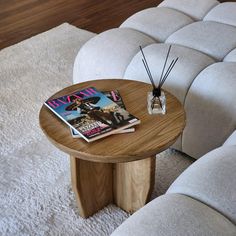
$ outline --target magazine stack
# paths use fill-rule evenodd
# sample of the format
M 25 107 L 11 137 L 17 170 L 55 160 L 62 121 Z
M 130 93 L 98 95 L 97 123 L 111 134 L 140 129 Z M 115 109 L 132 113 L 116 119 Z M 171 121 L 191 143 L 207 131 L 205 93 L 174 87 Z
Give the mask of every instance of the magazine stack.
M 118 91 L 117 90 L 100 92 L 95 87 L 91 87 L 54 99 L 45 101 L 45 105 L 56 115 L 70 127 L 72 137 L 77 138 L 84 138 L 88 143 L 110 135 L 121 133 L 134 132 L 135 130 L 134 126 L 140 123 L 140 120 L 128 112 Z

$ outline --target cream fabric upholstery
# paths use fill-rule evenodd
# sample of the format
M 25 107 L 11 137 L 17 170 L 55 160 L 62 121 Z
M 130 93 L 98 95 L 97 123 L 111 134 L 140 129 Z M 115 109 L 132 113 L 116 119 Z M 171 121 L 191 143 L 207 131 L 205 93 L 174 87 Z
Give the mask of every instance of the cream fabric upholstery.
M 198 160 L 194 163 L 178 177 L 168 190 L 166 194 L 155 199 L 135 213 L 116 229 L 112 236 L 137 236 L 141 235 L 170 236 L 174 235 L 179 236 L 185 235 L 194 236 L 236 235 L 236 193 L 235 189 L 236 183 L 236 130 L 223 146 L 210 152 Z
M 225 62 L 236 62 L 236 49 L 233 50 L 227 55 L 226 56 L 224 59 Z
M 127 19 L 120 28 L 109 30 L 98 35 L 91 39 L 82 47 L 75 60 L 73 76 L 74 83 L 103 78 L 124 78 L 149 82 L 140 58 L 139 45 L 143 47 L 152 72 L 158 82 L 168 44 L 172 44 L 172 57 L 178 56 L 179 60 L 165 84 L 165 88 L 178 97 L 185 107 L 187 118 L 187 126 L 182 136 L 174 147 L 196 158 L 223 144 L 234 128 L 236 117 L 232 110 L 234 106 L 232 102 L 236 97 L 232 94 L 231 98 L 225 96 L 227 89 L 236 90 L 234 79 L 235 73 L 234 64 L 227 65 L 228 62 L 236 62 L 236 3 L 220 3 L 215 0 L 165 0 L 157 7 L 147 9 L 137 13 Z M 227 102 L 225 107 L 223 103 L 225 98 Z M 219 94 L 214 94 L 215 89 Z M 215 83 L 219 83 L 222 89 Z M 217 63 L 222 61 L 226 63 Z
M 139 51 L 139 45 L 144 47 L 155 42 L 152 38 L 137 31 L 132 29 L 121 28 L 119 29 L 115 29 L 109 30 L 93 38 L 86 43 L 82 48 L 75 61 L 73 76 L 74 82 L 80 82 L 90 80 L 105 78 L 118 78 L 123 77 L 124 72 L 127 66 L 132 59 L 135 54 Z
M 160 8 L 154 7 L 156 8 L 150 8 L 137 13 L 132 16 L 125 21 L 121 26 L 123 28 L 132 28 L 151 36 L 155 39 L 160 42 L 164 42 L 167 38 L 170 35 L 176 31 L 184 26 L 193 22 L 193 20 L 188 16 L 178 11 L 172 9 L 166 8 Z
M 235 224 L 236 224 L 236 192 L 235 188 L 236 184 L 236 145 L 226 145 L 210 152 L 198 160 L 194 163 L 178 177 L 166 193 L 177 193 L 186 195 L 191 197 L 215 209 L 219 212 L 225 216 Z
M 225 140 L 224 146 L 229 146 L 236 145 L 236 131 L 234 131 L 226 141 Z
M 236 26 L 236 4 L 232 2 L 227 2 L 218 5 L 211 10 L 204 18 L 204 21 L 212 21 L 230 25 L 235 26 Z
M 186 14 L 187 15 L 191 16 L 193 19 L 198 20 L 202 19 L 207 13 L 210 10 L 218 4 L 219 4 L 218 1 L 214 0 L 203 0 L 199 1 L 195 0 L 165 0 L 158 6 L 161 7 L 165 7 L 175 9 Z
M 187 119 L 188 119 L 183 135 L 182 144 L 183 149 L 191 156 L 200 157 L 209 151 L 217 147 L 221 146 L 231 133 L 235 130 L 236 124 L 236 76 L 236 62 L 220 62 L 209 66 L 198 75 L 194 81 L 190 89 L 186 98 L 185 107 L 186 112 L 188 115 Z
M 142 46 L 154 78 L 158 82 L 169 44 L 173 44 L 170 59 L 178 56 L 179 60 L 169 77 L 164 88 L 174 94 L 182 103 L 186 111 L 187 125 L 182 135 L 173 147 L 184 152 L 197 159 L 201 157 L 175 181 L 165 195 L 154 200 L 132 216 L 113 233 L 117 236 L 128 235 L 155 235 L 159 236 L 178 235 L 204 236 L 219 235 L 236 235 L 236 189 L 236 99 L 236 3 L 220 3 L 215 0 L 165 0 L 157 7 L 144 10 L 133 15 L 124 22 L 120 28 L 107 31 L 96 36 L 86 43 L 77 55 L 74 66 L 73 78 L 75 83 L 102 78 L 121 78 L 149 82 L 141 60 L 139 45 Z
M 171 51 L 170 60 L 177 57 L 181 55 L 178 62 L 174 68 L 165 84 L 164 89 L 165 89 L 171 92 L 183 103 L 190 87 L 193 82 L 194 78 L 206 67 L 211 64 L 215 62 L 212 58 L 193 49 L 177 45 L 173 45 Z M 169 44 L 164 44 L 159 43 L 146 46 L 143 50 L 146 56 L 148 55 L 147 59 L 148 63 L 152 69 L 152 74 L 155 81 L 159 79 L 161 74 Z M 143 65 L 141 59 L 142 57 L 140 52 L 135 55 L 125 71 L 124 77 L 128 79 L 132 79 L 140 81 L 150 82 Z
M 167 194 L 152 201 L 139 211 L 135 213 L 113 232 L 112 236 L 188 236 L 236 236 L 236 227 L 225 217 L 213 209 L 189 197 L 178 194 Z
M 236 27 L 215 22 L 207 21 L 199 21 L 201 22 L 196 22 L 185 27 L 176 32 L 169 37 L 166 41 L 168 43 L 181 45 L 195 49 L 209 55 L 217 60 L 222 60 L 230 51 L 236 47 Z

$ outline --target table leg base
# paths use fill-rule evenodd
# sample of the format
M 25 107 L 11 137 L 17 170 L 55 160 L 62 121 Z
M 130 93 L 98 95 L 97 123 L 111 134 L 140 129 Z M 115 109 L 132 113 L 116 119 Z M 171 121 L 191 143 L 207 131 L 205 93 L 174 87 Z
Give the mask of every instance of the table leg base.
M 113 181 L 114 196 L 114 200 L 115 204 L 127 212 L 132 213 L 136 211 L 145 205 L 149 201 L 151 194 L 153 190 L 155 179 L 155 157 L 150 157 L 152 158 L 147 158 L 142 160 L 124 163 L 120 163 L 114 164 Z
M 72 188 L 75 194 L 79 209 L 80 215 L 85 218 L 89 217 L 104 207 L 113 202 L 113 192 L 112 185 L 113 187 L 112 178 L 112 164 L 108 164 L 91 162 L 82 160 L 71 156 L 71 170 Z
M 87 161 L 71 156 L 70 160 L 71 164 L 71 171 L 72 187 L 75 194 L 79 209 L 80 215 L 85 218 L 89 217 L 104 207 L 111 203 L 114 203 L 125 211 L 132 213 L 134 212 L 146 204 L 150 198 L 151 193 L 154 185 L 155 171 L 155 158 L 153 157 L 147 158 L 142 160 L 124 163 L 108 164 L 110 163 L 100 163 Z

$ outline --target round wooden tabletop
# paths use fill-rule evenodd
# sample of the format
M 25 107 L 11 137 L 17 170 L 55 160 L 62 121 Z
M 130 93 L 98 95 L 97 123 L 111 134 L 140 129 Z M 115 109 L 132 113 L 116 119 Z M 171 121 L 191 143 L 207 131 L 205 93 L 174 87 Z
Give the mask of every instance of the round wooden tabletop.
M 165 91 L 167 103 L 166 103 L 167 111 L 165 115 L 149 115 L 147 109 L 147 93 L 152 90 L 151 85 L 141 82 L 122 79 L 111 79 L 107 80 L 100 80 L 90 81 L 73 85 L 62 90 L 53 95 L 51 98 L 55 98 L 64 95 L 92 86 L 101 91 L 107 91 L 117 89 L 120 93 L 127 110 L 132 114 L 141 120 L 141 124 L 135 126 L 135 132 L 122 134 L 117 134 L 89 143 L 81 138 L 72 138 L 69 127 L 54 114 L 43 104 L 39 116 L 40 125 L 43 131 L 52 143 L 61 150 L 75 157 L 89 161 L 108 163 L 126 162 L 143 159 L 154 155 L 166 149 L 173 144 L 184 129 L 186 121 L 184 108 L 178 100 L 171 94 Z

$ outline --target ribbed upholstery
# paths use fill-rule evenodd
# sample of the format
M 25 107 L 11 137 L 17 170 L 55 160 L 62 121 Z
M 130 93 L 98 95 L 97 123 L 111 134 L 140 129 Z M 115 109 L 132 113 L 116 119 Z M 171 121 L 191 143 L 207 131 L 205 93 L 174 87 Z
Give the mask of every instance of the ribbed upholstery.
M 232 222 L 236 225 L 236 192 L 235 188 L 236 184 L 236 145 L 225 145 L 208 153 L 202 157 L 185 170 L 175 181 L 168 190 L 167 194 L 172 193 L 184 194 L 205 204 L 215 209 L 219 212 L 225 216 Z
M 224 61 L 227 62 L 236 62 L 236 49 L 233 49 L 230 53 L 225 56 Z
M 229 146 L 236 145 L 236 129 L 229 137 L 226 141 L 225 140 L 224 146 Z
M 184 151 L 191 155 L 193 155 L 198 158 L 214 148 L 221 146 L 224 142 L 235 129 L 236 125 L 236 62 L 220 62 L 211 65 L 201 72 L 195 79 L 187 95 L 185 105 L 185 109 L 188 116 L 188 121 L 183 134 L 182 145 Z
M 178 56 L 179 60 L 169 77 L 164 88 L 174 94 L 184 106 L 186 113 L 187 123 L 183 133 L 173 147 L 184 152 L 197 159 L 201 157 L 176 180 L 165 195 L 156 199 L 144 207 L 132 216 L 113 233 L 118 236 L 143 235 L 167 236 L 172 235 L 193 235 L 197 236 L 212 235 L 236 235 L 236 177 L 236 64 L 236 3 L 220 3 L 215 0 L 165 0 L 158 7 L 146 9 L 131 16 L 122 24 L 120 28 L 107 31 L 96 36 L 84 45 L 75 60 L 73 77 L 74 83 L 101 78 L 120 78 L 150 82 L 142 63 L 138 45 L 142 46 L 155 81 L 159 80 L 164 61 L 169 45 L 172 44 L 172 48 L 169 61 Z
M 135 55 L 139 50 L 139 45 L 144 46 L 157 42 L 150 37 L 138 31 L 132 29 L 122 28 L 119 29 L 115 29 L 109 30 L 103 33 L 98 35 L 87 42 L 82 48 L 80 52 L 76 58 L 74 68 L 74 81 L 80 82 L 85 81 L 104 78 L 122 78 L 127 66 Z
M 74 83 L 101 78 L 124 78 L 149 82 L 144 68 L 142 64 L 138 46 L 143 46 L 149 64 L 156 81 L 158 81 L 166 52 L 169 44 L 173 44 L 170 59 L 179 56 L 179 60 L 166 82 L 165 88 L 177 96 L 185 107 L 187 118 L 187 125 L 182 137 L 174 147 L 196 158 L 223 144 L 232 131 L 236 122 L 233 103 L 235 96 L 230 91 L 230 98 L 226 88 L 236 91 L 235 72 L 236 54 L 236 3 L 220 3 L 215 0 L 165 0 L 157 7 L 146 9 L 131 16 L 119 28 L 110 30 L 97 35 L 84 45 L 75 60 L 73 77 Z M 225 105 L 223 101 L 227 101 Z
M 230 25 L 235 26 L 236 26 L 236 4 L 232 2 L 227 2 L 218 5 L 215 7 L 210 11 L 208 13 L 204 18 L 203 20 L 206 21 L 212 21 Z
M 236 235 L 236 193 L 235 189 L 236 183 L 236 135 L 235 130 L 223 146 L 210 152 L 198 160 L 185 170 L 174 182 L 170 187 L 166 194 L 155 199 L 135 213 L 116 229 L 112 236 L 140 236 L 144 235 L 155 236 L 180 236 L 184 235 L 189 236 L 217 236 Z
M 190 87 L 193 82 L 194 78 L 206 67 L 211 64 L 215 62 L 212 58 L 193 49 L 177 45 L 173 45 L 171 52 L 170 59 L 177 58 L 180 54 L 179 62 L 177 63 L 165 84 L 164 89 L 165 89 L 171 92 L 183 103 Z M 151 68 L 156 68 L 152 70 L 152 75 L 156 82 L 160 77 L 168 49 L 169 45 L 167 44 L 153 44 L 146 46 L 143 50 L 146 56 L 148 55 L 147 61 Z M 140 51 L 132 60 L 126 69 L 124 77 L 128 79 L 134 79 L 140 81 L 150 82 L 145 70 L 144 69 L 141 58 L 142 58 Z
M 195 49 L 209 55 L 219 61 L 222 60 L 225 56 L 227 54 L 236 47 L 236 27 L 229 25 L 225 25 L 217 22 L 205 21 L 199 21 L 184 27 L 171 35 L 169 37 L 166 41 L 166 43 L 177 44 Z
M 201 1 L 195 0 L 165 0 L 158 6 L 161 7 L 165 7 L 175 9 L 188 15 L 194 19 L 196 20 L 200 20 L 214 7 L 218 4 L 219 4 L 219 2 L 215 0 L 199 0 Z
M 167 194 L 152 201 L 125 221 L 121 226 L 116 229 L 112 236 L 184 236 L 236 236 L 236 227 L 225 217 L 218 212 L 204 204 L 201 203 L 189 197 L 178 194 Z
M 154 7 L 156 8 L 150 8 L 139 12 L 135 14 L 126 20 L 121 26 L 123 28 L 132 28 L 151 36 L 159 42 L 163 42 L 173 33 L 184 26 L 189 24 L 193 22 L 193 20 L 188 16 L 180 12 L 173 9 L 167 8 L 160 8 Z

